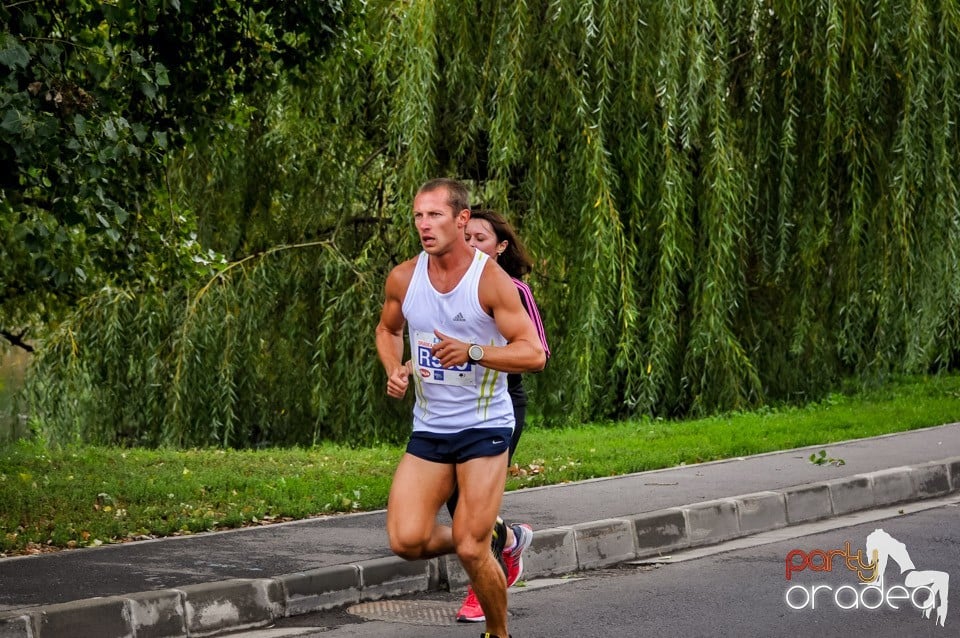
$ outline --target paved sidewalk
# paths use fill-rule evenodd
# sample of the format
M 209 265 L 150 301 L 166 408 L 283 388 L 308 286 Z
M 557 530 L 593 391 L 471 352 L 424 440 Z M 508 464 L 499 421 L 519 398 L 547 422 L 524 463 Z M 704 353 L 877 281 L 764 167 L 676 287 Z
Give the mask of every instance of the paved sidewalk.
M 407 563 L 389 554 L 381 511 L 207 534 L 115 545 L 0 560 L 0 638 L 170 637 L 208 635 L 268 624 L 277 618 L 386 597 L 465 585 L 465 577 L 454 557 Z M 536 531 L 533 546 L 524 554 L 526 576 L 544 576 L 595 568 L 692 546 L 705 545 L 789 525 L 960 491 L 960 423 L 912 432 L 657 471 L 512 492 L 504 495 L 504 519 L 530 522 Z M 822 449 L 846 462 L 841 466 L 816 466 L 807 461 L 810 454 Z

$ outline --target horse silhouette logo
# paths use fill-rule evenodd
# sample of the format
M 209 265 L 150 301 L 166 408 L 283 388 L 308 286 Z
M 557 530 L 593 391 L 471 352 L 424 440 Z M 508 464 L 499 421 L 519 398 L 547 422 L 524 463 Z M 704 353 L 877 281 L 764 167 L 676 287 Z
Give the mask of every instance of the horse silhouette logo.
M 917 570 L 907 551 L 905 544 L 897 540 L 882 529 L 877 529 L 867 536 L 866 545 L 867 555 L 876 565 L 876 583 L 871 585 L 882 591 L 886 567 L 891 560 L 899 566 L 901 575 L 906 574 L 903 585 L 918 594 L 917 589 L 927 589 L 927 595 L 918 602 L 924 616 L 929 619 L 935 606 L 937 613 L 935 622 L 943 628 L 948 610 L 948 596 L 949 576 L 946 572 L 930 570 Z

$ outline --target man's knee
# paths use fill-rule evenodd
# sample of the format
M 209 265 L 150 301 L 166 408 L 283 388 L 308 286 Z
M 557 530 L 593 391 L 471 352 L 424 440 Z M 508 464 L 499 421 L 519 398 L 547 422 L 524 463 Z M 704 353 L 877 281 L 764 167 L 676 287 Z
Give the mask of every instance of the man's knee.
M 402 544 L 398 542 L 391 542 L 390 546 L 393 553 L 399 557 L 409 561 L 418 560 L 425 557 L 425 549 L 423 545 L 411 544 Z
M 407 535 L 393 534 L 389 534 L 389 545 L 394 554 L 406 560 L 418 560 L 425 557 L 429 538 L 414 537 Z
M 422 558 L 429 558 L 428 553 L 428 547 L 430 543 L 430 534 L 425 535 L 417 533 L 394 531 L 395 532 L 388 531 L 387 536 L 390 542 L 390 551 L 405 560 L 418 560 Z
M 456 553 L 461 563 L 469 570 L 470 566 L 479 564 L 489 556 L 491 555 L 491 551 L 489 542 L 479 542 L 475 539 L 471 537 L 459 539 L 456 543 Z

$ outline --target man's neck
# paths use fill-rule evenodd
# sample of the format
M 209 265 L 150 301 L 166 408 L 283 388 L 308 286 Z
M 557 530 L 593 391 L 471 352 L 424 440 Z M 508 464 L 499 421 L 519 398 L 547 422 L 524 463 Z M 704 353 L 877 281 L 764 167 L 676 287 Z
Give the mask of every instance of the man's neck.
M 476 250 L 465 243 L 461 244 L 453 244 L 444 253 L 429 254 L 431 266 L 443 270 L 455 270 L 461 268 L 465 265 L 469 265 L 473 258 Z
M 465 243 L 461 245 L 455 245 L 449 250 L 441 254 L 428 254 L 428 273 L 434 287 L 441 292 L 448 292 L 456 286 L 469 268 L 476 250 Z

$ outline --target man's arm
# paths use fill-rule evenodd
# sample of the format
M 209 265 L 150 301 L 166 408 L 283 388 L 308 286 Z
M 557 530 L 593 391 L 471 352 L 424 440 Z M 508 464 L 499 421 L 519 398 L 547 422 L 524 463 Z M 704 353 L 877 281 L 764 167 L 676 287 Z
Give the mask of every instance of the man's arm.
M 492 315 L 499 331 L 508 342 L 506 346 L 493 346 L 482 344 L 484 355 L 479 363 L 485 367 L 509 373 L 537 372 L 543 369 L 546 361 L 545 353 L 530 317 L 523 307 L 516 286 L 507 274 L 494 262 L 490 261 L 486 265 L 480 279 L 479 290 L 479 299 L 482 307 Z M 461 365 L 468 360 L 467 350 L 470 345 L 436 331 L 441 341 L 433 346 L 433 353 L 444 367 Z
M 387 277 L 385 288 L 385 299 L 380 319 L 375 331 L 375 337 L 378 354 L 387 375 L 387 395 L 398 399 L 404 397 L 409 381 L 407 367 L 403 365 L 403 354 L 404 350 L 403 333 L 405 322 L 402 310 L 403 299 L 412 277 L 413 261 L 408 261 L 394 268 Z

